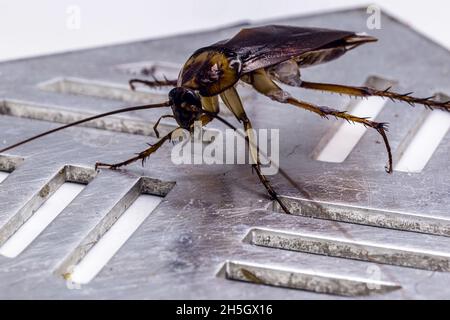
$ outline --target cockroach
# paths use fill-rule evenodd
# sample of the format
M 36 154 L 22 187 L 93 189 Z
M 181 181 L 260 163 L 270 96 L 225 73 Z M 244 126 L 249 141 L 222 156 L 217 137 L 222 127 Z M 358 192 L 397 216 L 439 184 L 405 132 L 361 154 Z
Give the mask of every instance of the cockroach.
M 382 136 L 388 155 L 387 173 L 392 173 L 392 156 L 387 135 L 387 123 L 377 122 L 328 107 L 317 105 L 297 99 L 281 88 L 277 83 L 290 86 L 360 97 L 378 96 L 408 103 L 409 105 L 419 104 L 429 108 L 450 111 L 450 101 L 444 102 L 433 100 L 434 97 L 422 98 L 413 97 L 411 93 L 401 94 L 392 92 L 390 88 L 379 90 L 364 86 L 353 86 L 337 84 L 308 82 L 301 78 L 300 69 L 330 61 L 363 44 L 378 41 L 374 37 L 347 31 L 318 28 L 271 25 L 243 29 L 233 37 L 199 49 L 192 54 L 181 70 L 177 80 L 152 80 L 130 79 L 129 84 L 134 91 L 136 83 L 150 87 L 172 86 L 167 102 L 124 108 L 101 114 L 68 124 L 40 134 L 0 150 L 4 152 L 25 143 L 54 132 L 95 119 L 124 112 L 154 108 L 171 108 L 172 114 L 164 115 L 158 119 L 153 128 L 159 139 L 158 125 L 161 119 L 170 117 L 175 119 L 179 127 L 170 132 L 148 148 L 128 160 L 112 164 L 96 163 L 94 167 L 116 169 L 139 160 L 143 162 L 171 138 L 174 131 L 180 128 L 192 131 L 195 121 L 200 121 L 203 126 L 216 119 L 235 129 L 233 125 L 218 115 L 219 111 L 219 97 L 243 126 L 253 162 L 252 166 L 271 197 L 276 201 L 287 214 L 289 211 L 260 169 L 259 152 L 252 131 L 252 124 L 247 116 L 236 88 L 236 84 L 241 81 L 250 85 L 258 92 L 282 104 L 289 104 L 313 112 L 324 118 L 333 117 L 339 118 L 375 129 Z

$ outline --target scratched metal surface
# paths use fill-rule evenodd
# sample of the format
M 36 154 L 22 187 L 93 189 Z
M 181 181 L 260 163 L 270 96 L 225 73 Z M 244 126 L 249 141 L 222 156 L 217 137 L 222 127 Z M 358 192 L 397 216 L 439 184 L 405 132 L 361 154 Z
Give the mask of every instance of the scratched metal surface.
M 13 172 L 0 185 L 0 244 L 4 243 L 62 182 L 70 180 L 89 184 L 23 253 L 13 259 L 0 256 L 0 298 L 234 298 L 323 299 L 346 297 L 379 299 L 396 298 L 450 298 L 450 172 L 449 168 L 450 134 L 446 135 L 423 172 L 412 174 L 397 172 L 388 176 L 384 171 L 386 155 L 376 133 L 368 131 L 343 163 L 327 163 L 314 160 L 312 154 L 321 140 L 336 124 L 290 106 L 277 104 L 241 88 L 249 116 L 258 128 L 280 128 L 281 167 L 296 181 L 301 192 L 280 175 L 271 178 L 276 188 L 288 198 L 296 215 L 286 215 L 273 208 L 256 176 L 245 165 L 175 166 L 170 162 L 170 145 L 166 145 L 142 167 L 138 164 L 117 172 L 103 170 L 96 174 L 93 170 L 94 161 L 118 161 L 146 148 L 144 143 L 156 141 L 150 130 L 161 111 L 140 112 L 93 123 L 98 128 L 74 128 L 15 149 L 0 157 L 1 169 Z M 142 61 L 164 62 L 161 68 L 169 77 L 196 48 L 233 35 L 240 27 L 220 30 L 8 62 L 0 64 L 1 132 L 0 145 L 6 145 L 56 125 L 55 121 L 67 121 L 78 117 L 144 101 L 162 101 L 167 90 L 131 93 L 125 84 Z M 450 53 L 397 21 L 383 14 L 382 29 L 369 31 L 381 41 L 354 50 L 335 62 L 302 71 L 304 79 L 362 84 L 373 74 L 399 83 L 396 89 L 426 96 L 435 93 L 450 94 Z M 141 192 L 165 195 L 165 199 L 91 282 L 75 290 L 62 277 L 106 231 Z M 390 122 L 390 137 L 394 153 L 398 154 L 400 145 L 424 114 L 421 107 L 411 108 L 404 104 L 388 102 L 377 120 Z M 360 9 L 279 20 L 278 23 L 336 28 L 365 31 L 367 15 Z M 345 108 L 348 102 L 344 97 L 290 89 L 292 93 L 319 104 Z M 320 204 L 304 200 L 305 192 Z

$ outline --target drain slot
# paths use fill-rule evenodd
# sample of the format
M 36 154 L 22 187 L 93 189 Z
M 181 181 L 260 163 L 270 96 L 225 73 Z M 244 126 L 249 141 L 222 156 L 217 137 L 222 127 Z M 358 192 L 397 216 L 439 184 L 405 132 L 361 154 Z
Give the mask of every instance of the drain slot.
M 296 270 L 277 267 L 259 265 L 240 262 L 227 261 L 219 274 L 223 274 L 227 279 L 243 281 L 259 284 L 310 291 L 320 293 L 348 296 L 362 296 L 374 293 L 385 293 L 402 288 L 397 284 L 388 282 L 352 277 L 346 277 L 338 275 L 323 273 L 310 270 Z
M 134 233 L 145 220 L 157 207 L 175 184 L 173 183 L 145 177 L 139 179 L 136 183 L 124 197 L 117 204 L 95 227 L 72 252 L 58 268 L 55 273 L 63 276 L 68 281 L 79 284 L 85 284 L 90 282 L 95 277 L 122 246 Z
M 88 284 L 101 270 L 120 248 L 132 235 L 158 205 L 162 201 L 161 197 L 143 194 L 139 196 L 134 202 L 122 215 L 114 224 L 92 248 L 88 252 L 78 265 L 76 265 L 71 273 L 70 280 L 75 283 L 82 284 Z
M 434 271 L 450 271 L 450 255 L 434 252 L 428 252 L 420 250 L 409 249 L 355 241 L 344 239 L 338 239 L 320 236 L 310 235 L 263 229 L 256 228 L 250 231 L 245 240 L 254 245 L 309 253 L 378 263 L 409 267 Z
M 83 95 L 106 99 L 112 99 L 132 103 L 142 104 L 159 102 L 167 100 L 167 94 L 161 91 L 157 92 L 146 90 L 140 87 L 133 92 L 126 83 L 122 85 L 103 81 L 91 80 L 80 78 L 56 78 L 40 84 L 37 86 L 42 90 L 66 94 Z
M 85 185 L 73 183 L 64 183 L 56 190 L 52 196 L 47 199 L 44 203 L 5 243 L 0 249 L 0 254 L 6 257 L 13 258 L 17 256 L 31 244 L 39 235 L 63 210 L 84 188 Z
M 346 205 L 322 201 L 315 201 L 306 199 L 282 196 L 282 200 L 292 214 L 302 216 L 335 221 L 351 223 L 364 225 L 422 233 L 445 236 L 450 236 L 450 220 L 448 219 L 409 213 Z M 274 211 L 282 212 L 278 204 L 274 201 Z
M 74 184 L 86 184 L 90 182 L 95 175 L 94 169 L 72 166 L 65 166 L 49 181 L 16 213 L 12 217 L 0 230 L 0 254 L 10 257 L 14 257 L 21 253 L 58 215 L 76 196 L 84 186 Z
M 0 114 L 24 118 L 61 123 L 66 124 L 86 118 L 96 114 L 90 113 L 70 110 L 60 107 L 55 107 L 37 104 L 28 102 L 12 100 L 4 100 L 0 105 Z M 143 121 L 120 117 L 111 116 L 91 121 L 80 125 L 80 126 L 119 132 L 150 136 L 155 136 L 153 129 L 154 122 L 150 121 Z M 158 128 L 162 136 L 178 126 L 161 122 Z M 1 157 L 0 164 L 1 166 Z
M 325 135 L 319 143 L 312 155 L 317 161 L 340 163 L 344 161 L 356 146 L 367 130 L 367 128 L 361 125 L 347 122 L 337 122 L 334 128 Z M 359 117 L 368 117 L 374 120 L 385 106 L 386 100 L 380 97 L 370 97 L 366 100 L 361 99 L 351 103 L 347 109 L 349 113 Z M 370 77 L 364 85 L 383 90 L 394 84 L 394 82 L 376 77 Z
M 115 68 L 120 71 L 131 75 L 138 76 L 152 76 L 158 79 L 163 80 L 164 78 L 171 79 L 177 79 L 182 66 L 174 63 L 161 61 L 144 61 L 140 62 L 130 63 L 119 65 Z
M 394 168 L 396 171 L 411 172 L 417 173 L 423 170 L 435 151 L 438 147 L 450 128 L 450 113 L 439 110 L 424 110 L 423 115 L 414 128 L 403 141 L 399 148 L 399 154 L 397 163 Z M 438 100 L 443 101 L 447 101 L 450 99 L 443 95 L 438 95 Z

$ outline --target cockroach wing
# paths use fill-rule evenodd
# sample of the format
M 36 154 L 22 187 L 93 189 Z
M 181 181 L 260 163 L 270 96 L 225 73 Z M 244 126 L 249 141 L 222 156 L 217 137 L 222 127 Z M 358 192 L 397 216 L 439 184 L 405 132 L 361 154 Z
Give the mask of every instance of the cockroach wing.
M 234 52 L 241 58 L 242 64 L 242 75 L 260 68 L 268 67 L 301 55 L 308 52 L 324 48 L 333 48 L 345 44 L 345 39 L 353 39 L 359 37 L 353 32 L 327 29 L 273 25 L 243 29 L 237 34 L 233 38 L 219 42 L 210 47 L 220 48 Z

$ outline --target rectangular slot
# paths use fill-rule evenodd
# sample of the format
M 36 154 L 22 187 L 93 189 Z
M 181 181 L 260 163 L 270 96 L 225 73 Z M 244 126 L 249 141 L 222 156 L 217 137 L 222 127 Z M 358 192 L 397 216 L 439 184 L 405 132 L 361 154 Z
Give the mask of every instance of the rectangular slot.
M 439 110 L 424 110 L 424 116 L 415 127 L 414 131 L 404 139 L 399 148 L 399 159 L 395 165 L 394 170 L 405 172 L 419 173 L 423 170 L 435 151 L 438 147 L 450 128 L 450 113 Z M 445 101 L 450 99 L 441 95 L 439 100 Z
M 363 136 L 368 129 L 362 125 L 340 121 L 332 130 L 325 135 L 313 153 L 314 158 L 319 161 L 339 163 L 343 162 L 348 156 Z M 385 106 L 386 100 L 380 97 L 369 97 L 367 100 L 361 99 L 351 103 L 347 109 L 349 113 L 359 117 L 368 117 L 371 119 L 375 119 Z M 374 77 L 370 77 L 365 84 L 368 86 L 380 89 L 385 89 L 393 84 L 394 82 Z
M 60 170 L 50 179 L 16 212 L 11 217 L 0 229 L 0 254 L 9 257 L 15 257 L 21 253 L 61 212 L 85 186 L 79 184 L 87 184 L 94 178 L 96 173 L 94 169 L 67 165 Z
M 250 231 L 244 240 L 251 244 L 264 247 L 275 248 L 308 253 L 343 258 L 386 264 L 415 268 L 434 271 L 450 271 L 450 255 L 443 253 L 390 246 L 351 240 L 334 238 L 318 235 L 310 235 L 281 231 L 255 228 Z
M 106 264 L 132 235 L 158 205 L 162 201 L 162 197 L 143 194 L 138 197 L 134 202 L 120 217 L 117 221 L 89 251 L 81 261 L 74 267 L 70 277 L 71 282 L 81 284 L 87 284 L 97 275 Z
M 167 100 L 167 92 L 159 90 L 160 91 L 151 91 L 141 87 L 141 86 L 134 91 L 130 89 L 127 83 L 122 84 L 118 84 L 102 81 L 68 77 L 69 78 L 55 78 L 38 85 L 40 89 L 59 93 L 80 95 L 96 97 L 106 99 L 113 99 L 135 104 L 144 104 L 160 102 Z
M 261 285 L 267 285 L 286 288 L 310 291 L 320 293 L 348 296 L 361 296 L 368 295 L 372 293 L 386 293 L 394 290 L 401 289 L 400 285 L 393 283 L 368 279 L 337 275 L 318 272 L 311 270 L 296 270 L 272 266 L 266 266 L 240 262 L 227 261 L 218 275 L 224 275 L 227 279 L 243 281 Z
M 156 79 L 163 80 L 164 78 L 171 79 L 177 79 L 182 66 L 174 63 L 161 61 L 143 61 L 141 62 L 129 63 L 116 66 L 116 69 L 125 73 L 136 76 L 155 77 Z
M 17 256 L 31 244 L 39 235 L 63 210 L 84 188 L 85 185 L 73 183 L 65 183 L 57 189 L 51 197 L 47 199 L 44 203 L 4 244 L 0 248 L 0 254 L 6 257 L 13 258 Z
M 413 213 L 383 210 L 374 208 L 362 207 L 322 201 L 316 201 L 302 198 L 283 196 L 280 198 L 293 215 L 297 215 L 302 216 L 328 220 L 372 226 L 393 229 L 445 236 L 450 237 L 450 220 L 445 218 L 421 215 Z M 277 202 L 274 202 L 274 211 L 282 212 Z
M 5 100 L 0 103 L 0 114 L 24 118 L 67 124 L 88 117 L 95 115 L 95 113 L 90 113 L 72 110 L 66 108 L 60 107 L 43 105 L 29 102 L 13 100 Z M 81 126 L 105 130 L 150 136 L 156 136 L 152 127 L 156 121 L 148 121 L 136 120 L 119 116 L 113 116 L 91 121 L 80 125 Z M 162 136 L 177 127 L 173 124 L 165 123 L 161 122 L 158 128 Z M 1 166 L 1 157 L 0 164 Z
M 156 208 L 173 187 L 176 183 L 147 177 L 141 177 L 129 190 L 117 203 L 97 224 L 81 241 L 76 248 L 72 251 L 55 271 L 55 274 L 63 276 L 66 280 L 78 284 L 85 284 L 90 282 L 102 269 L 145 220 Z
M 331 138 L 326 144 L 316 158 L 318 161 L 339 163 L 344 161 L 360 140 L 367 130 L 364 126 L 352 123 L 344 122 L 338 126 L 339 127 Z M 361 100 L 349 113 L 359 117 L 368 117 L 372 119 L 376 118 L 376 117 L 383 108 L 385 104 L 385 99 L 378 97 L 370 97 L 366 100 Z

